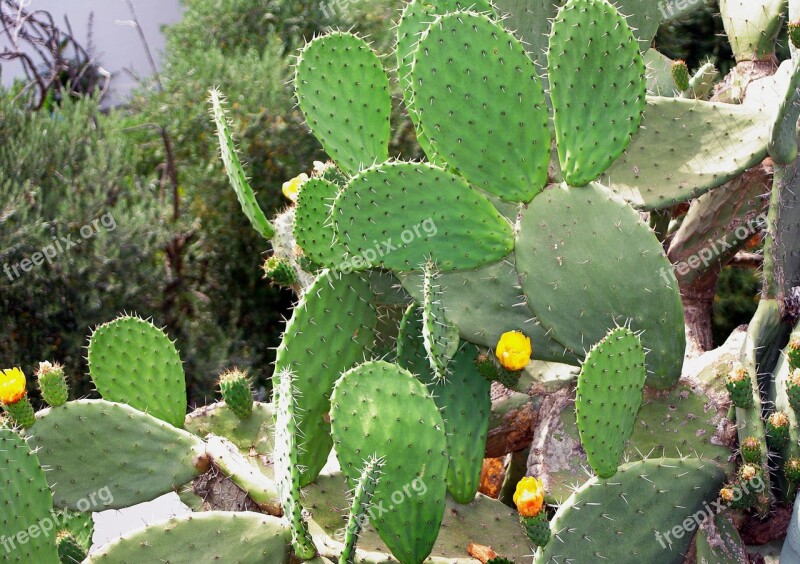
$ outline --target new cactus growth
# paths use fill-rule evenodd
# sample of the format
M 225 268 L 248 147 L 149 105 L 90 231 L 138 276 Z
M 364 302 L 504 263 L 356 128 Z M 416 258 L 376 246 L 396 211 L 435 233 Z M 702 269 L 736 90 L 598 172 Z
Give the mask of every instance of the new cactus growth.
M 784 474 L 787 480 L 794 484 L 800 483 L 800 458 L 791 458 L 785 461 L 783 468 Z
M 68 400 L 69 392 L 62 365 L 56 364 L 54 365 L 49 362 L 41 362 L 38 370 L 36 374 L 39 387 L 42 393 L 42 397 L 47 404 L 53 407 L 58 407 L 64 404 Z
M 80 564 L 87 558 L 87 550 L 67 531 L 60 531 L 56 536 L 56 543 L 59 559 L 62 564 Z
M 800 337 L 793 337 L 790 341 L 787 350 L 787 355 L 789 363 L 790 368 L 794 370 L 796 369 L 800 369 Z
M 775 450 L 781 450 L 788 444 L 789 438 L 789 419 L 786 413 L 778 411 L 769 415 L 765 423 L 767 441 L 768 445 Z
M 26 388 L 26 379 L 21 369 L 17 368 L 3 370 L 0 374 L 0 403 L 3 407 L 14 424 L 24 428 L 29 428 L 34 424 L 35 420 L 34 410 L 28 398 Z
M 219 383 L 221 393 L 226 405 L 230 409 L 241 419 L 247 419 L 252 413 L 254 400 L 250 382 L 246 373 L 237 369 L 233 369 L 225 372 L 220 376 Z
M 356 564 L 356 545 L 359 534 L 368 518 L 368 512 L 371 506 L 372 498 L 380 478 L 381 470 L 384 464 L 384 460 L 373 456 L 367 459 L 354 491 L 351 508 L 346 528 L 345 547 L 340 556 L 339 564 Z
M 682 60 L 674 61 L 671 67 L 671 75 L 678 90 L 682 92 L 689 89 L 690 76 L 688 67 L 683 59 Z
M 290 287 L 298 282 L 297 274 L 289 261 L 284 258 L 272 256 L 265 261 L 262 267 L 264 273 L 264 277 L 273 283 L 281 286 Z
M 750 377 L 747 370 L 742 364 L 737 362 L 732 366 L 723 368 L 727 373 L 725 375 L 726 383 L 726 387 L 730 395 L 732 403 L 737 407 L 743 409 L 748 409 L 752 408 L 754 404 L 752 387 Z
M 551 533 L 544 502 L 544 487 L 541 481 L 532 477 L 526 477 L 519 482 L 513 497 L 514 502 L 520 514 L 520 519 L 531 542 L 536 546 L 544 546 L 549 542 Z
M 749 437 L 742 441 L 740 448 L 742 457 L 745 463 L 752 464 L 760 464 L 762 455 L 761 444 L 759 440 L 755 437 Z

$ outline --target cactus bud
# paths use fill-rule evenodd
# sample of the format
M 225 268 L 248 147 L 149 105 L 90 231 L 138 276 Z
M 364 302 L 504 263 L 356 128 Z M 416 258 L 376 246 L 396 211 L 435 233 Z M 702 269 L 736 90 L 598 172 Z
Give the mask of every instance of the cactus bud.
M 789 22 L 788 27 L 789 35 L 792 45 L 796 48 L 800 49 L 800 20 L 796 20 Z
M 290 262 L 286 259 L 273 256 L 267 259 L 262 267 L 265 273 L 264 278 L 269 279 L 271 283 L 283 286 L 292 286 L 298 282 L 297 274 Z
M 784 465 L 784 474 L 787 479 L 788 480 L 793 483 L 796 484 L 800 483 L 800 458 L 795 457 L 787 460 Z
M 788 348 L 788 358 L 791 369 L 800 369 L 800 337 L 793 337 L 790 341 Z
M 800 414 L 800 369 L 794 368 L 791 372 L 786 384 L 786 390 L 790 405 L 796 414 Z
M 246 419 L 251 415 L 253 408 L 253 394 L 246 373 L 234 368 L 233 370 L 227 371 L 221 375 L 219 383 L 220 389 L 224 400 L 227 406 L 235 415 L 241 419 Z
M 79 563 L 84 561 L 87 556 L 87 552 L 69 531 L 64 530 L 56 534 L 56 545 L 60 562 L 65 563 Z
M 496 349 L 496 355 L 502 366 L 508 370 L 513 371 L 520 371 L 525 368 L 530 361 L 532 352 L 531 342 L 530 338 L 518 331 L 509 331 L 502 335 Z
M 64 404 L 68 400 L 69 392 L 63 368 L 60 364 L 52 364 L 46 361 L 40 363 L 39 368 L 36 374 L 42 397 L 46 403 L 53 407 L 58 407 Z
M 754 407 L 753 391 L 749 375 L 747 370 L 742 364 L 737 362 L 731 367 L 726 379 L 726 387 L 730 394 L 732 402 L 737 408 L 748 409 Z
M 15 424 L 23 428 L 29 428 L 35 423 L 35 415 L 31 404 L 27 396 L 26 387 L 26 379 L 21 369 L 17 368 L 3 370 L 0 374 L 0 402 L 3 406 L 11 419 Z
M 788 444 L 789 438 L 789 418 L 784 412 L 778 411 L 773 413 L 767 418 L 766 425 L 766 436 L 769 447 L 775 450 L 781 450 Z
M 761 442 L 755 437 L 750 436 L 746 438 L 741 445 L 741 454 L 745 463 L 754 464 L 760 464 L 762 455 Z
M 549 542 L 551 534 L 546 511 L 544 509 L 544 487 L 542 481 L 534 477 L 524 477 L 517 485 L 513 500 L 519 512 L 521 522 L 525 528 L 531 542 L 537 546 L 544 546 Z
M 521 517 L 521 521 L 531 542 L 536 546 L 543 547 L 550 541 L 551 535 L 551 531 L 546 512 L 544 511 L 532 517 Z
M 480 352 L 477 356 L 475 361 L 478 371 L 487 381 L 492 382 L 500 378 L 500 371 L 497 365 L 490 355 L 484 352 Z
M 688 90 L 689 86 L 690 76 L 688 67 L 684 60 L 677 60 L 672 64 L 671 73 L 673 80 L 678 90 L 681 92 Z

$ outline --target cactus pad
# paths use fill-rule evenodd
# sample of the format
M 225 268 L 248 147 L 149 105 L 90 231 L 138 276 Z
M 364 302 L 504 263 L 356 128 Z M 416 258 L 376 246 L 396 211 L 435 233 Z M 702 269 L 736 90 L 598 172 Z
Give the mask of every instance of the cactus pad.
M 222 374 L 219 381 L 220 390 L 227 407 L 237 415 L 241 419 L 246 419 L 252 414 L 254 401 L 253 394 L 250 382 L 246 373 L 237 369 L 233 369 Z
M 368 348 L 374 344 L 377 314 L 372 302 L 373 297 L 368 280 L 356 274 L 337 275 L 324 271 L 305 292 L 286 327 L 276 358 L 276 375 L 287 369 L 295 373 L 294 386 L 297 390 L 298 461 L 302 469 L 301 482 L 303 486 L 313 480 L 325 464 L 333 443 L 330 434 L 330 424 L 326 418 L 330 408 L 330 394 L 341 373 L 353 367 L 366 356 Z M 337 312 L 348 312 L 341 317 Z
M 583 186 L 596 179 L 623 153 L 640 124 L 646 100 L 645 66 L 635 38 L 626 21 L 611 4 L 603 0 L 569 0 L 561 7 L 553 24 L 548 53 L 549 78 L 559 158 L 565 181 L 572 186 Z
M 447 379 L 449 363 L 459 346 L 459 332 L 457 327 L 451 324 L 447 318 L 442 299 L 443 294 L 441 286 L 438 281 L 439 273 L 433 263 L 426 263 L 424 271 L 422 315 L 422 339 L 432 373 L 438 381 L 443 382 Z
M 223 403 L 217 403 L 202 407 L 186 416 L 185 430 L 201 438 L 210 434 L 224 437 L 232 442 L 244 454 L 270 455 L 274 448 L 274 421 L 273 404 L 256 402 L 253 406 L 253 413 L 245 420 L 241 420 Z
M 298 244 L 301 248 L 306 258 L 317 264 L 333 269 L 347 258 L 342 256 L 346 251 L 334 240 L 334 233 L 330 215 L 331 207 L 339 189 L 336 185 L 319 178 L 314 178 L 305 183 L 298 197 L 294 220 L 294 233 Z
M 461 178 L 429 164 L 393 162 L 371 168 L 355 177 L 337 197 L 332 214 L 336 234 L 353 256 L 351 260 L 354 268 L 366 268 L 377 261 L 387 268 L 399 271 L 417 270 L 427 259 L 435 260 L 441 270 L 468 269 L 498 261 L 510 253 L 513 247 L 513 234 L 511 224 L 500 215 L 487 198 L 471 187 Z
M 88 564 L 151 562 L 168 562 L 172 564 L 195 564 L 268 562 L 276 564 L 289 563 L 289 532 L 284 522 L 274 517 L 247 512 L 233 512 L 211 511 L 183 515 L 133 531 L 102 547 L 88 558 Z
M 617 562 L 682 562 L 692 534 L 684 534 L 679 538 L 663 536 L 699 510 L 705 511 L 704 504 L 713 500 L 726 474 L 713 463 L 694 458 L 682 459 L 660 458 L 623 465 L 612 479 L 591 478 L 572 495 L 559 509 L 551 523 L 554 538 L 537 556 L 535 563 L 545 563 L 571 561 L 580 564 L 602 561 Z M 663 548 L 658 535 L 662 534 Z
M 388 78 L 378 57 L 365 41 L 349 33 L 335 32 L 315 39 L 306 45 L 299 56 L 296 69 L 295 86 L 299 104 L 313 133 L 320 141 L 326 151 L 346 174 L 353 175 L 362 169 L 387 160 L 390 135 L 390 121 L 391 101 Z
M 88 359 L 90 376 L 101 395 L 106 401 L 124 403 L 178 427 L 182 427 L 186 413 L 187 398 L 184 372 L 180 357 L 173 343 L 163 331 L 153 326 L 150 322 L 135 317 L 125 316 L 98 327 L 92 334 L 89 346 Z
M 412 69 L 412 84 L 414 104 L 422 129 L 436 153 L 474 185 L 507 201 L 528 202 L 547 184 L 551 140 L 548 112 L 542 85 L 533 62 L 529 59 L 522 44 L 511 34 L 486 16 L 464 12 L 439 16 L 422 36 L 415 54 Z
M 576 400 L 577 424 L 583 446 L 590 464 L 600 478 L 609 478 L 615 474 L 625 445 L 633 429 L 635 418 L 641 404 L 646 374 L 644 350 L 638 337 L 627 328 L 618 328 L 613 330 L 599 343 L 592 348 L 585 360 L 578 380 Z
M 766 110 L 733 105 L 682 99 L 653 97 L 648 99 L 641 127 L 623 156 L 614 163 L 602 182 L 633 205 L 647 210 L 667 208 L 700 195 L 737 177 L 747 169 L 762 161 L 766 155 L 770 134 L 770 117 Z M 653 159 L 653 148 L 666 145 L 671 148 Z
M 648 384 L 661 388 L 671 387 L 680 377 L 685 347 L 683 308 L 672 266 L 664 254 L 662 246 L 637 213 L 600 186 L 593 184 L 579 189 L 554 186 L 543 192 L 523 214 L 516 249 L 517 268 L 522 276 L 522 286 L 539 321 L 551 329 L 553 338 L 573 350 L 580 351 L 601 340 L 609 330 L 630 321 L 630 328 L 641 335 L 642 344 L 648 352 Z
M 112 403 L 102 400 L 80 400 L 37 413 L 37 423 L 29 432 L 31 446 L 36 448 L 42 465 L 48 469 L 47 478 L 53 489 L 56 506 L 87 511 L 83 504 L 94 499 L 92 510 L 116 509 L 151 500 L 188 482 L 205 470 L 202 463 L 206 453 L 202 441 L 192 435 L 126 405 Z M 105 488 L 113 500 L 98 498 L 97 493 Z
M 366 459 L 373 454 L 385 458 L 383 475 L 374 495 L 374 505 L 381 509 L 375 511 L 372 523 L 395 557 L 402 562 L 421 562 L 430 554 L 437 536 L 445 507 L 446 477 L 448 462 L 444 422 L 436 404 L 425 386 L 410 373 L 398 366 L 381 361 L 370 361 L 346 372 L 337 383 L 332 398 L 331 421 L 336 453 L 343 471 L 354 485 Z
M 42 394 L 42 398 L 49 406 L 56 407 L 63 405 L 68 399 L 69 391 L 62 365 L 56 364 L 54 365 L 48 362 L 41 362 L 37 371 L 37 381 Z
M 384 459 L 370 457 L 366 462 L 357 483 L 354 493 L 346 528 L 345 547 L 340 557 L 340 563 L 347 564 L 356 564 L 356 544 L 364 523 L 368 522 L 368 512 L 371 507 L 372 499 L 380 477 Z
M 0 515 L 0 539 L 3 543 L 3 558 L 7 561 L 53 564 L 59 562 L 55 541 L 56 530 L 45 531 L 40 528 L 45 522 L 53 526 L 51 515 L 53 507 L 53 496 L 37 456 L 17 433 L 8 429 L 0 429 Z M 29 534 L 34 526 L 38 531 L 36 535 Z

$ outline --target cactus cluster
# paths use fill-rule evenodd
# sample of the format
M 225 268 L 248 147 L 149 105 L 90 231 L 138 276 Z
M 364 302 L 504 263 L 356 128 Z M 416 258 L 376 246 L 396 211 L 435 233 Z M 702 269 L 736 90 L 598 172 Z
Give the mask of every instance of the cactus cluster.
M 298 54 L 294 84 L 299 109 L 331 160 L 285 185 L 293 206 L 270 221 L 259 207 L 231 140 L 220 94 L 213 90 L 210 100 L 225 166 L 247 219 L 273 246 L 263 270 L 272 282 L 295 289 L 299 297 L 277 350 L 270 403 L 256 402 L 246 374 L 233 368 L 219 378 L 223 402 L 186 413 L 186 379 L 178 350 L 163 331 L 139 317 L 125 316 L 96 328 L 88 346 L 89 373 L 102 399 L 71 401 L 62 369 L 44 362 L 36 375 L 47 407 L 34 415 L 21 369 L 0 375 L 0 400 L 12 423 L 0 430 L 4 502 L 15 507 L 14 519 L 0 521 L 2 535 L 25 529 L 55 506 L 83 513 L 125 507 L 177 490 L 195 512 L 130 533 L 88 555 L 88 562 L 176 561 L 190 548 L 210 560 L 251 562 L 466 561 L 470 544 L 492 546 L 495 561 L 566 562 L 681 562 L 691 543 L 705 559 L 744 550 L 727 516 L 734 510 L 766 515 L 776 498 L 793 499 L 800 474 L 797 412 L 800 401 L 800 342 L 792 300 L 800 279 L 796 123 L 800 65 L 788 60 L 769 83 L 779 102 L 753 87 L 753 103 L 733 104 L 746 73 L 738 65 L 729 83 L 716 84 L 717 70 L 707 65 L 694 72 L 650 49 L 656 29 L 667 14 L 653 2 L 592 0 L 553 2 L 410 0 L 401 12 L 394 55 L 402 97 L 426 160 L 411 163 L 390 156 L 392 84 L 383 59 L 365 40 L 350 32 L 334 31 L 311 40 Z M 707 274 L 747 243 L 730 241 L 706 265 L 694 254 L 686 271 L 672 264 L 664 249 L 692 250 L 711 233 L 727 233 L 760 207 L 749 195 L 759 186 L 733 182 L 769 155 L 775 171 L 764 236 L 764 294 L 749 330 L 732 337 L 723 352 L 687 363 L 683 284 Z M 527 410 L 535 424 L 528 465 L 538 477 L 515 478 L 514 509 L 478 493 L 484 454 L 508 416 Z M 785 12 L 782 1 L 727 1 L 719 7 L 740 66 L 771 58 Z M 87 549 L 72 532 L 55 531 L 17 549 L 19 559 L 54 563 Z M 234 488 L 236 503 L 201 495 L 204 485 L 222 476 Z M 717 501 L 730 506 L 710 524 L 691 520 Z M 689 214 L 677 209 L 693 199 Z

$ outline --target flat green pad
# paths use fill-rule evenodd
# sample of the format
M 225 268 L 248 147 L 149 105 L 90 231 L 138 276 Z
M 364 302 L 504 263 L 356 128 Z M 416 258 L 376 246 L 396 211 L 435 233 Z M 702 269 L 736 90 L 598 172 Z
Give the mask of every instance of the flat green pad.
M 654 38 L 663 19 L 663 15 L 661 10 L 662 6 L 651 0 L 618 0 L 613 3 L 622 15 L 626 17 L 627 22 L 638 42 L 641 53 L 646 54 L 650 49 Z
M 321 142 L 325 150 L 347 174 L 354 175 L 362 169 L 387 160 L 390 135 L 391 99 L 389 89 L 389 80 L 378 56 L 365 41 L 349 33 L 335 32 L 315 39 L 305 46 L 298 58 L 295 82 L 296 93 L 299 104 L 313 133 Z
M 3 543 L 2 560 L 9 562 L 53 564 L 59 562 L 55 541 L 56 530 L 43 531 L 40 527 L 46 523 L 53 527 L 51 513 L 53 506 L 53 497 L 43 470 L 36 455 L 16 432 L 9 429 L 0 429 L 0 539 Z M 30 527 L 36 527 L 35 531 Z
M 642 126 L 623 156 L 615 162 L 601 181 L 633 205 L 647 210 L 667 208 L 700 195 L 727 182 L 764 159 L 770 137 L 771 118 L 765 110 L 734 105 L 673 98 L 649 97 Z M 653 147 L 669 147 L 654 155 Z
M 57 511 L 57 519 L 59 524 L 58 531 L 68 531 L 71 535 L 87 553 L 92 546 L 93 542 L 94 526 L 93 518 L 91 513 L 87 513 L 73 512 L 65 510 Z
M 580 351 L 601 340 L 610 329 L 630 323 L 630 328 L 641 335 L 642 344 L 647 352 L 648 384 L 660 388 L 668 388 L 680 378 L 685 348 L 684 319 L 682 304 L 673 270 L 658 240 L 635 211 L 598 184 L 579 189 L 554 186 L 543 192 L 523 214 L 516 249 L 517 268 L 522 276 L 522 286 L 537 317 L 544 326 L 552 329 L 552 337 L 572 350 Z
M 438 281 L 444 289 L 443 302 L 449 318 L 459 328 L 462 339 L 494 350 L 502 334 L 514 330 L 521 331 L 532 339 L 533 359 L 573 364 L 577 364 L 574 354 L 570 353 L 559 343 L 555 341 L 549 333 L 538 321 L 530 308 L 520 286 L 519 275 L 515 268 L 513 255 L 500 262 L 471 271 L 442 273 Z M 418 302 L 422 303 L 422 273 L 410 273 L 399 277 L 403 286 Z
M 395 51 L 397 63 L 397 74 L 403 89 L 404 101 L 410 117 L 415 126 L 419 143 L 430 162 L 435 162 L 435 154 L 427 138 L 419 125 L 419 118 L 413 102 L 411 71 L 415 51 L 421 36 L 428 28 L 438 15 L 469 10 L 475 12 L 490 14 L 494 13 L 492 6 L 487 0 L 438 0 L 434 3 L 424 0 L 412 0 L 405 4 L 397 29 L 397 37 Z
M 160 562 L 172 564 L 215 564 L 220 562 L 245 564 L 274 563 L 289 563 L 289 531 L 284 522 L 274 517 L 254 513 L 210 511 L 183 515 L 133 531 L 102 547 L 87 559 L 88 563 L 135 564 L 146 562 Z
M 616 473 L 624 447 L 633 429 L 636 415 L 642 402 L 642 394 L 646 376 L 645 353 L 638 337 L 627 328 L 618 328 L 613 330 L 600 342 L 591 349 L 584 362 L 578 381 L 576 396 L 576 408 L 578 431 L 590 465 L 600 478 L 609 478 Z
M 604 0 L 569 0 L 559 11 L 553 25 L 548 52 L 550 87 L 559 158 L 565 181 L 572 186 L 583 186 L 596 179 L 623 153 L 640 124 L 646 98 L 646 69 L 636 40 L 625 20 L 612 5 Z
M 200 438 L 205 438 L 208 434 L 224 437 L 232 442 L 243 454 L 248 455 L 253 452 L 259 455 L 270 455 L 274 449 L 274 421 L 273 404 L 255 402 L 253 406 L 253 413 L 245 420 L 239 419 L 224 403 L 221 402 L 202 407 L 187 415 L 184 429 Z
M 271 239 L 275 231 L 257 202 L 254 192 L 248 181 L 242 166 L 229 129 L 227 119 L 223 107 L 220 93 L 216 90 L 211 90 L 210 99 L 212 106 L 212 112 L 217 130 L 222 159 L 231 184 L 234 189 L 243 211 L 256 231 L 266 239 Z
M 287 325 L 276 358 L 274 384 L 277 388 L 277 375 L 283 370 L 290 370 L 295 374 L 294 385 L 297 390 L 298 459 L 301 471 L 301 485 L 310 484 L 326 463 L 332 444 L 328 414 L 330 410 L 330 396 L 336 381 L 342 373 L 364 359 L 375 340 L 377 320 L 377 313 L 372 303 L 373 297 L 369 281 L 357 274 L 338 275 L 324 270 L 302 296 Z
M 294 216 L 294 233 L 297 243 L 303 251 L 305 257 L 317 264 L 329 268 L 335 268 L 347 258 L 341 255 L 346 251 L 334 241 L 334 232 L 330 214 L 332 205 L 339 189 L 336 185 L 320 178 L 315 178 L 306 182 L 299 193 Z
M 474 268 L 498 261 L 510 253 L 513 247 L 513 232 L 511 224 L 497 211 L 487 198 L 468 185 L 466 181 L 439 168 L 428 164 L 393 162 L 368 169 L 355 177 L 336 199 L 332 216 L 334 220 L 336 234 L 351 254 L 364 258 L 360 267 L 367 267 L 373 256 L 386 268 L 398 271 L 416 270 L 429 259 L 434 260 L 442 271 Z M 358 267 L 355 257 L 352 262 Z
M 55 505 L 73 510 L 92 511 L 118 509 L 151 500 L 189 482 L 200 473 L 195 466 L 195 460 L 205 453 L 203 442 L 196 437 L 126 405 L 100 400 L 81 400 L 38 412 L 36 425 L 28 430 L 31 446 L 36 449 L 54 493 Z M 104 490 L 104 495 L 97 494 Z
M 91 335 L 88 354 L 89 372 L 98 392 L 109 402 L 125 403 L 177 427 L 182 427 L 186 413 L 187 400 L 185 376 L 180 357 L 173 343 L 165 333 L 147 321 L 136 317 L 124 316 L 98 327 Z
M 551 29 L 551 25 L 563 0 L 496 0 L 494 3 L 499 13 L 506 16 L 502 25 L 523 41 L 530 56 L 537 63 L 537 67 L 541 69 L 539 74 L 543 75 L 547 66 L 547 51 Z
M 529 202 L 547 183 L 551 141 L 548 110 L 541 81 L 533 62 L 529 59 L 521 42 L 487 16 L 462 12 L 438 17 L 422 37 L 415 55 L 412 70 L 414 104 L 422 129 L 436 152 L 472 184 L 508 201 Z
M 367 458 L 373 455 L 386 458 L 383 473 L 374 495 L 373 504 L 384 509 L 375 511 L 372 523 L 395 557 L 402 562 L 422 562 L 430 553 L 438 534 L 445 506 L 448 459 L 444 422 L 436 404 L 425 386 L 412 374 L 398 366 L 381 361 L 369 361 L 345 373 L 337 383 L 332 398 L 331 421 L 336 453 L 343 472 L 354 485 Z
M 741 537 L 728 512 L 715 515 L 712 526 L 712 520 L 707 521 L 706 525 L 698 531 L 695 541 L 697 552 L 697 562 L 712 564 L 737 564 L 749 561 L 746 549 Z
M 440 274 L 432 263 L 427 263 L 424 270 L 423 299 L 421 310 L 423 323 L 422 328 L 422 339 L 432 373 L 438 381 L 446 381 L 448 374 L 448 366 L 452 358 L 459 348 L 459 329 L 449 321 L 443 303 L 443 295 L 442 288 L 438 281 Z
M 680 539 L 670 535 L 671 547 L 662 536 L 663 546 L 658 540 L 657 533 L 665 534 L 717 498 L 717 493 L 725 478 L 725 472 L 713 463 L 697 459 L 675 459 L 663 458 L 636 462 L 622 466 L 614 477 L 609 479 L 591 478 L 585 483 L 560 507 L 551 523 L 553 537 L 548 545 L 538 553 L 535 562 L 539 564 L 571 561 L 577 564 L 593 564 L 600 561 L 625 563 L 630 562 L 647 562 L 682 563 L 692 535 L 686 532 Z
M 444 516 L 439 534 L 430 556 L 425 562 L 441 564 L 475 564 L 476 560 L 468 556 L 467 549 L 470 543 L 490 546 L 500 555 L 517 563 L 529 562 L 532 549 L 516 512 L 500 502 L 478 494 L 475 500 L 467 506 L 458 504 L 448 497 Z M 320 475 L 318 481 L 303 490 L 306 508 L 311 514 L 310 528 L 321 554 L 333 558 L 341 551 L 345 519 L 350 503 L 346 493 L 348 487 L 341 473 Z M 370 523 L 359 536 L 358 552 L 359 562 L 372 563 L 397 561 L 389 556 L 389 551 Z M 410 487 L 411 501 L 416 499 L 419 492 Z

